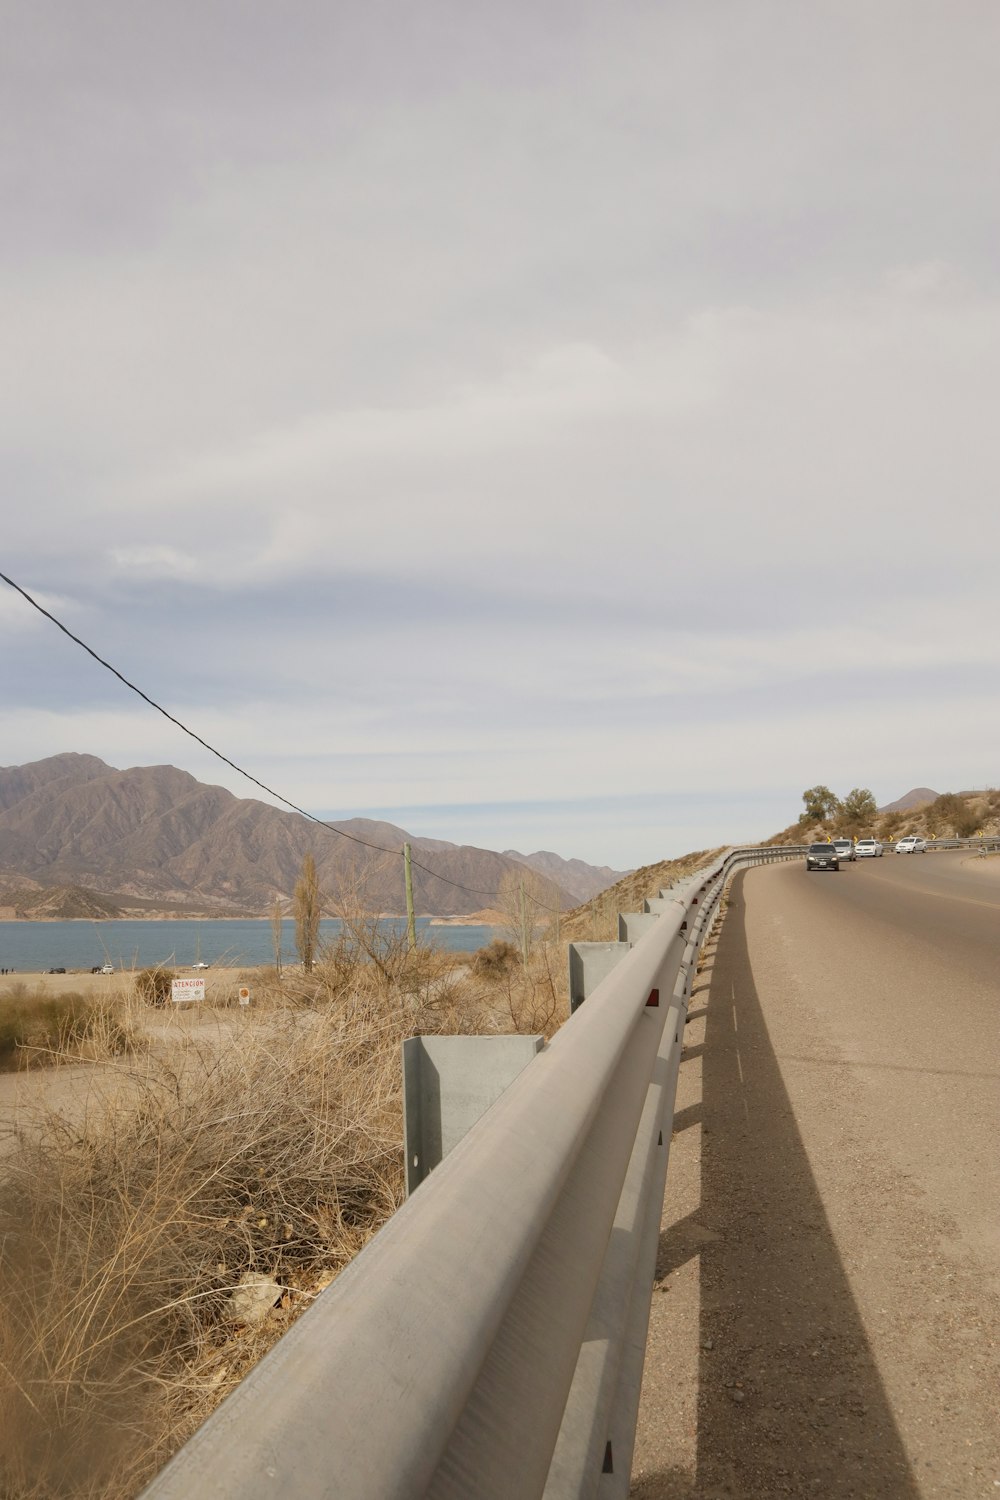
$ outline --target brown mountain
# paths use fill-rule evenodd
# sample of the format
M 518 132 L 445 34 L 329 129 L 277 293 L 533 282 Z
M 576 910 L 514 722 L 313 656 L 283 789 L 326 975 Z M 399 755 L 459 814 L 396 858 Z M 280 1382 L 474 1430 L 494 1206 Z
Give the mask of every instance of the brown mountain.
M 878 809 L 879 813 L 883 813 L 899 811 L 909 811 L 926 805 L 936 800 L 938 793 L 926 787 L 912 789 L 897 800 Z
M 584 902 L 621 880 L 633 872 L 617 870 L 607 867 L 594 867 L 578 859 L 567 860 L 551 851 L 539 851 L 529 855 L 524 855 L 514 850 L 505 850 L 504 857 L 524 863 L 541 874 L 550 878 L 572 895 L 577 902 Z
M 522 870 L 525 860 L 478 848 L 412 838 L 397 826 L 361 818 L 323 827 L 254 799 L 243 799 L 168 765 L 118 770 L 91 756 L 64 753 L 26 766 L 0 768 L 0 887 L 73 892 L 72 902 L 86 906 L 85 892 L 97 893 L 123 908 L 267 913 L 276 898 L 290 897 L 306 851 L 314 852 L 323 891 L 333 901 L 355 901 L 370 910 L 401 911 L 405 905 L 401 851 L 404 841 L 413 845 L 415 906 L 425 915 L 464 914 L 489 906 L 506 874 Z M 564 909 L 580 898 L 543 869 L 540 898 Z

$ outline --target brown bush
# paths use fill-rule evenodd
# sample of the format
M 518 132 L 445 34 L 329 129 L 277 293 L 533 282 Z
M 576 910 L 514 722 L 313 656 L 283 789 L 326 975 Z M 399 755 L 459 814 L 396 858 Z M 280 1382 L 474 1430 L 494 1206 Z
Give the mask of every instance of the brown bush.
M 177 977 L 173 970 L 160 967 L 153 967 L 136 972 L 132 980 L 136 997 L 143 1003 L 153 1005 L 163 1005 L 171 999 L 171 988 L 173 980 Z

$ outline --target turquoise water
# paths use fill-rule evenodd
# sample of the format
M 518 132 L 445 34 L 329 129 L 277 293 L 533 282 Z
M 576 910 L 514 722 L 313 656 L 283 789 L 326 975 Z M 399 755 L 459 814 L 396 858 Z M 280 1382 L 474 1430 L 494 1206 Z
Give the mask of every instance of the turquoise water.
M 141 968 L 160 964 L 182 967 L 201 961 L 214 967 L 268 964 L 274 961 L 271 925 L 267 920 L 242 919 L 214 920 L 0 922 L 0 966 L 24 974 L 58 967 L 88 970 L 109 960 L 118 968 Z M 493 940 L 495 929 L 485 926 L 434 926 L 425 918 L 417 920 L 418 940 L 452 951 L 472 952 Z M 282 953 L 284 962 L 296 962 L 293 921 L 283 922 Z M 338 919 L 326 919 L 321 923 L 320 941 L 335 941 L 342 928 Z M 405 919 L 389 918 L 379 924 L 389 932 L 405 933 Z

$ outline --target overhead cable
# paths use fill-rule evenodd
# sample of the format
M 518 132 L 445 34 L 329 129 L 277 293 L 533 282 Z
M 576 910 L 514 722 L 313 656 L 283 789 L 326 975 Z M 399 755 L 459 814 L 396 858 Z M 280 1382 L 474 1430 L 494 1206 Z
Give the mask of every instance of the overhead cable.
M 374 851 L 396 856 L 400 851 L 376 844 L 336 826 L 312 814 L 254 776 L 212 745 L 151 697 L 72 631 L 25 589 L 1 571 L 0 579 L 14 590 L 32 607 L 56 626 L 59 630 L 148 705 L 228 767 L 281 804 L 315 824 L 343 838 Z M 445 884 L 468 894 L 497 898 L 501 892 L 468 887 L 441 874 L 411 856 L 411 865 Z M 525 892 L 535 905 L 552 912 L 558 911 Z

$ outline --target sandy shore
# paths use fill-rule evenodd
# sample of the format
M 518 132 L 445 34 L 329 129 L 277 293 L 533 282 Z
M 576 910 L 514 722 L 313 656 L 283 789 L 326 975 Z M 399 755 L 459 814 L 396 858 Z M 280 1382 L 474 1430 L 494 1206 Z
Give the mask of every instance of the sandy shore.
M 33 995 L 44 995 L 56 998 L 69 992 L 95 998 L 120 992 L 131 980 L 131 973 L 119 971 L 112 975 L 93 974 L 88 971 L 71 971 L 65 974 L 53 974 L 25 971 L 0 977 L 0 1003 L 17 995 L 19 986 L 23 986 Z M 206 982 L 206 999 L 229 998 L 240 985 L 248 985 L 252 989 L 255 977 L 266 971 L 249 966 L 237 968 L 218 967 L 200 971 L 179 967 L 173 971 L 177 977 L 192 978 L 202 974 Z

